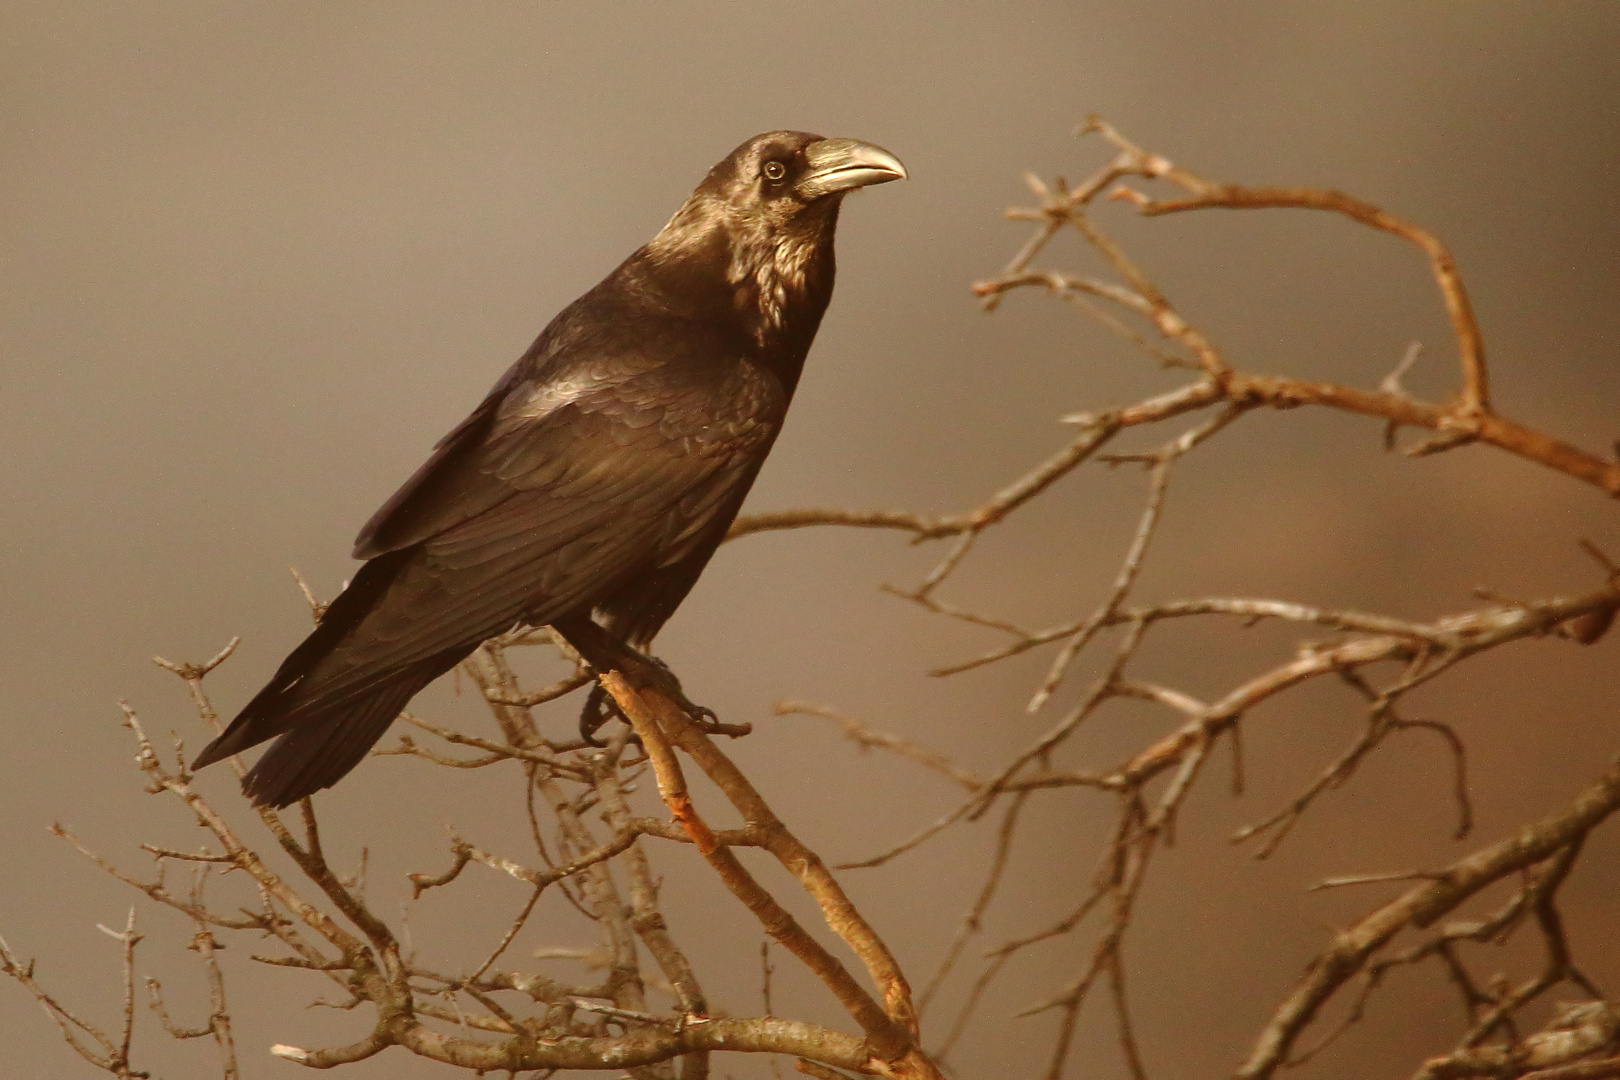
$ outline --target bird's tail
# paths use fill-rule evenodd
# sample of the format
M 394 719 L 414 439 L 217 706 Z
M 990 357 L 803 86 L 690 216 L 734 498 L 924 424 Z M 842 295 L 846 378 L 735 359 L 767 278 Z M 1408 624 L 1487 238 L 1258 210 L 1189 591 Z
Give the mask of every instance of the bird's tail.
M 281 808 L 337 782 L 361 761 L 415 694 L 443 672 L 435 665 L 433 670 L 412 669 L 400 673 L 369 696 L 323 713 L 319 718 L 306 721 L 283 733 L 245 776 L 242 789 L 254 805 Z
M 203 749 L 191 766 L 193 771 L 280 736 L 244 779 L 244 789 L 256 805 L 281 807 L 334 783 L 355 766 L 415 694 L 462 659 L 477 643 L 401 664 L 360 673 L 331 660 L 356 635 L 365 635 L 364 622 L 382 603 L 409 555 L 389 552 L 366 563 L 349 586 L 335 598 L 312 633 L 285 660 L 269 683 L 247 704 L 220 736 Z
M 382 598 L 397 573 L 399 560 L 384 556 L 364 565 L 351 583 L 329 605 L 312 632 L 282 663 L 272 678 L 238 714 L 224 732 L 204 748 L 190 767 L 195 771 L 281 734 L 299 721 L 292 717 L 310 689 L 309 679 L 319 664 L 353 633 Z

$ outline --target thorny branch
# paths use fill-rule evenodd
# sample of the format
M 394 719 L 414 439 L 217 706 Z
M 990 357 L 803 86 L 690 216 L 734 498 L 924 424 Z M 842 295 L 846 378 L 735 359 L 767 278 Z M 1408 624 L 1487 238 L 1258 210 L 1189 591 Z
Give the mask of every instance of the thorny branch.
M 480 735 L 407 714 L 416 731 L 385 752 L 516 781 L 533 850 L 510 855 L 451 832 L 448 868 L 409 875 L 410 903 L 434 904 L 466 876 L 492 871 L 521 891 L 485 945 L 449 973 L 425 966 L 412 938 L 330 865 L 312 802 L 302 804 L 295 827 L 268 810 L 257 814 L 279 851 L 248 840 L 193 785 L 178 748 L 167 761 L 126 707 L 148 791 L 181 808 L 210 840 L 195 852 L 143 844 L 155 868 L 135 874 L 56 828 L 92 864 L 186 919 L 208 988 L 207 1021 L 189 1028 L 171 1018 L 156 979 L 147 982 L 157 1025 L 177 1040 L 213 1039 L 223 1077 L 238 1076 L 221 935 L 255 934 L 272 953 L 251 960 L 331 982 L 344 1009 L 368 1007 L 371 1027 L 348 1045 L 313 1050 L 278 1044 L 272 1054 L 319 1069 L 362 1060 L 394 1047 L 471 1071 L 617 1070 L 647 1080 L 701 1080 L 715 1051 L 790 1054 L 803 1074 L 938 1077 L 1014 958 L 1065 939 L 1083 942 L 1068 978 L 1021 1012 L 1055 1018 L 1046 1076 L 1064 1076 L 1092 990 L 1103 987 L 1126 1070 L 1149 1075 L 1127 996 L 1126 946 L 1155 857 L 1174 842 L 1177 820 L 1223 741 L 1232 754 L 1234 794 L 1243 784 L 1242 732 L 1259 706 L 1308 683 L 1347 688 L 1363 730 L 1289 801 L 1233 837 L 1269 856 L 1306 815 L 1399 732 L 1433 735 L 1449 761 L 1460 840 L 1473 825 L 1464 743 L 1448 721 L 1415 714 L 1407 695 L 1484 654 L 1535 638 L 1599 641 L 1620 611 L 1620 568 L 1589 543 L 1601 580 L 1576 596 L 1500 602 L 1422 620 L 1251 595 L 1142 599 L 1142 578 L 1182 461 L 1259 409 L 1330 408 L 1383 420 L 1387 447 L 1402 426 L 1429 433 L 1405 453 L 1430 455 L 1469 443 L 1490 445 L 1620 496 L 1620 466 L 1499 415 L 1492 400 L 1483 342 L 1456 262 L 1435 235 L 1341 192 L 1215 184 L 1130 141 L 1098 118 L 1081 130 L 1107 142 L 1112 156 L 1079 186 L 1028 178 L 1039 205 L 1008 212 L 1035 228 L 999 276 L 974 286 L 988 310 L 1018 288 L 1044 289 L 1130 343 L 1153 363 L 1194 373 L 1181 387 L 1130 404 L 1064 417 L 1077 429 L 1066 443 L 969 509 L 951 514 L 811 508 L 739 518 L 729 536 L 821 525 L 889 529 L 949 545 L 915 588 L 890 590 L 911 604 L 998 636 L 991 647 L 934 671 L 943 677 L 1055 646 L 1028 709 L 1043 710 L 1091 660 L 1091 680 L 1037 738 L 995 762 L 967 762 L 824 705 L 784 701 L 776 712 L 831 719 L 856 745 L 932 771 L 959 797 L 923 829 L 850 866 L 886 864 L 956 825 L 995 815 L 995 843 L 973 900 L 917 1002 L 892 951 L 828 868 L 770 808 L 763 793 L 675 701 L 658 671 L 637 661 L 600 678 L 630 724 L 603 748 L 545 734 L 533 709 L 584 686 L 593 676 L 549 630 L 520 627 L 480 648 L 460 670 L 487 702 L 497 733 Z M 1339 876 L 1320 888 L 1402 883 L 1405 890 L 1334 935 L 1265 1025 L 1237 1075 L 1257 1080 L 1309 1059 L 1355 1022 L 1390 970 L 1428 964 L 1457 988 L 1468 1021 L 1452 1048 L 1417 1067 L 1419 1080 L 1472 1076 L 1548 1080 L 1620 1076 L 1620 1015 L 1578 965 L 1556 905 L 1588 836 L 1620 806 L 1620 766 L 1612 766 L 1569 805 L 1440 868 Z M 1181 314 L 1170 298 L 1093 217 L 1105 201 L 1154 217 L 1211 209 L 1326 210 L 1415 246 L 1432 272 L 1457 344 L 1457 392 L 1444 402 L 1418 400 L 1401 383 L 1418 349 L 1371 389 L 1246 371 Z M 1145 479 L 1142 510 L 1108 589 L 1072 619 L 1034 630 L 942 598 L 982 534 L 1087 465 L 1141 467 Z M 859 1035 L 773 1015 L 767 957 L 764 1016 L 736 1017 L 710 1005 L 680 928 L 664 915 L 650 847 L 662 840 L 693 847 L 745 910 L 845 1008 Z M 1063 792 L 1109 800 L 1115 817 L 1092 872 L 1057 919 L 972 956 L 1007 887 L 1030 805 Z M 1265 620 L 1312 634 L 1219 693 L 1193 693 L 1153 676 L 1146 644 L 1163 627 L 1190 620 L 1246 627 Z M 135 1077 L 134 915 L 116 937 L 124 951 L 122 1024 L 110 1034 L 67 1010 L 0 939 L 0 970 L 34 996 L 84 1060 L 118 1077 Z M 1123 702 L 1160 711 L 1173 726 L 1102 767 L 1069 764 L 1088 721 Z M 1522 982 L 1482 982 L 1469 950 L 1529 929 L 1540 936 L 1546 962 Z M 770 855 L 810 897 L 839 942 L 823 943 L 736 854 L 746 846 Z M 533 913 L 549 891 L 572 908 L 594 946 L 520 949 L 539 935 Z M 1114 273 L 1106 280 L 1036 266 L 1054 238 L 1076 233 Z M 507 653 L 528 645 L 553 646 L 569 672 L 530 692 Z M 219 728 L 203 680 L 235 650 L 235 639 L 204 665 L 157 662 L 183 679 L 199 718 Z M 1560 986 L 1584 996 L 1532 1032 L 1527 1010 Z M 919 1016 L 972 972 L 942 1031 L 925 1036 Z M 682 758 L 705 774 L 727 806 L 700 806 L 686 782 Z M 1443 922 L 1495 886 L 1514 889 L 1496 910 Z M 1156 449 L 1117 452 L 1120 435 L 1151 428 Z M 586 962 L 581 982 L 538 965 L 567 957 Z M 1349 997 L 1340 1024 L 1320 1033 L 1329 1003 Z M 190 874 L 190 887 L 169 884 L 172 867 Z M 299 578 L 317 620 L 325 607 Z M 716 827 L 720 813 L 741 817 L 740 827 Z

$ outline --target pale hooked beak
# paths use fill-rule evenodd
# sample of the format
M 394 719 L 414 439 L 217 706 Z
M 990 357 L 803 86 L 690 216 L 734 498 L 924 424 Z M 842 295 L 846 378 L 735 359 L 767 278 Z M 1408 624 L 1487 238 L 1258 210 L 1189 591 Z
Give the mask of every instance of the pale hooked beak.
M 795 185 L 795 193 L 807 201 L 837 192 L 909 178 L 903 163 L 887 151 L 875 145 L 851 139 L 834 138 L 815 141 L 806 146 L 803 152 L 811 169 Z

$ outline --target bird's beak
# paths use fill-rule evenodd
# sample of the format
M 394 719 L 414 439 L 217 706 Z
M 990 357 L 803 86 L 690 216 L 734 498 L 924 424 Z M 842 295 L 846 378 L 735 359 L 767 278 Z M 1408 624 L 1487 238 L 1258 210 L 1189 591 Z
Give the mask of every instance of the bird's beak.
M 807 201 L 834 193 L 909 177 L 906 169 L 896 157 L 878 146 L 851 139 L 835 138 L 819 140 L 806 145 L 804 152 L 810 169 L 795 185 L 795 192 Z

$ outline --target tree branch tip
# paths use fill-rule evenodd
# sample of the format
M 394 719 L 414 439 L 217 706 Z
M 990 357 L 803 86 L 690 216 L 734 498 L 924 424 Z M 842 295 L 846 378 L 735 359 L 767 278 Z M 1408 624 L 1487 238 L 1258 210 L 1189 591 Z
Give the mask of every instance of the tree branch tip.
M 1513 612 L 1526 613 L 1536 613 L 1537 605 L 1499 593 L 1485 586 L 1476 586 L 1470 592 L 1477 598 L 1498 605 Z
M 1423 353 L 1423 344 L 1414 340 L 1408 347 L 1401 360 L 1380 383 L 1380 390 L 1384 393 L 1409 401 L 1413 400 L 1402 384 L 1402 379 L 1416 363 Z
M 207 661 L 201 664 L 195 664 L 188 662 L 177 662 L 155 655 L 150 658 L 155 664 L 177 675 L 188 682 L 199 681 L 231 656 L 242 640 L 240 634 L 232 637 L 220 651 Z
M 270 1047 L 270 1053 L 275 1056 L 301 1064 L 307 1064 L 312 1056 L 309 1051 L 293 1046 L 285 1044 L 275 1044 Z
M 142 939 L 143 935 L 136 934 L 131 930 L 115 930 L 101 923 L 96 923 L 95 928 L 115 940 L 128 945 L 134 945 Z M 133 920 L 133 909 L 132 911 L 132 922 Z
M 1127 184 L 1117 184 L 1105 196 L 1106 200 L 1112 202 L 1126 202 L 1138 209 L 1148 209 L 1154 204 L 1154 200 L 1144 192 Z
M 1395 872 L 1326 878 L 1307 887 L 1306 892 L 1316 892 L 1339 888 L 1369 884 L 1377 884 L 1408 881 L 1430 881 L 1443 880 L 1446 875 L 1428 871 L 1399 871 Z
M 1421 458 L 1480 441 L 1476 433 L 1465 431 L 1450 431 L 1440 433 L 1424 439 L 1401 450 L 1404 455 L 1413 458 Z

